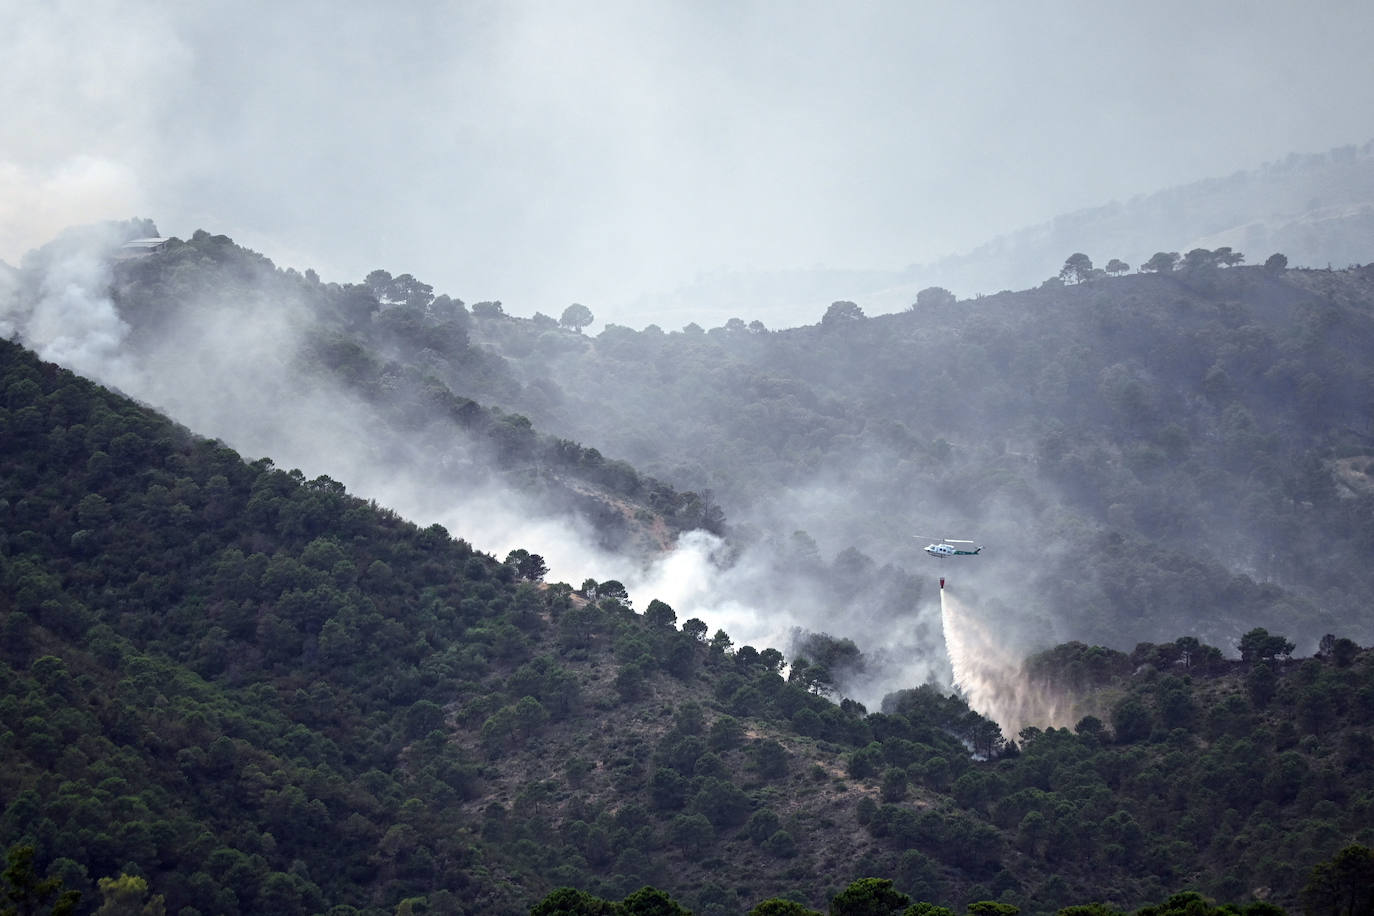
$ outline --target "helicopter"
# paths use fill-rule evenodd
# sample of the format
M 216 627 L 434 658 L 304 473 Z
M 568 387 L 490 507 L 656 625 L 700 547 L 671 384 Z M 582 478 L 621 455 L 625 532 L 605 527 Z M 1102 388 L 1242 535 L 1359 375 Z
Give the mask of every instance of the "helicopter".
M 957 556 L 977 556 L 983 548 L 982 544 L 970 550 L 957 548 L 953 545 L 974 544 L 971 540 L 939 538 L 929 538 L 919 535 L 912 535 L 918 539 L 924 539 L 932 541 L 923 549 L 927 554 L 938 559 L 942 559 Z

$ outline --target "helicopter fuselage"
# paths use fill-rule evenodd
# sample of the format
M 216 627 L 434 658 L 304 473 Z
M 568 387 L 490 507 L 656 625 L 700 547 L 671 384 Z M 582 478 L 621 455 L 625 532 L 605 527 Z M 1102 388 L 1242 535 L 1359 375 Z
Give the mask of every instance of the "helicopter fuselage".
M 943 559 L 958 556 L 973 556 L 978 555 L 982 548 L 981 545 L 973 550 L 959 550 L 949 544 L 940 543 L 938 544 L 930 544 L 924 549 L 927 554 L 938 559 Z

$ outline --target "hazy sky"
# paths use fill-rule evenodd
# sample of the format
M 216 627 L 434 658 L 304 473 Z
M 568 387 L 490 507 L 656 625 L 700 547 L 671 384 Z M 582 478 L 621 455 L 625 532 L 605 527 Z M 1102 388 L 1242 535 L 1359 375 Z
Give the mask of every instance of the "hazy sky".
M 639 327 L 658 319 L 650 309 L 625 307 L 645 292 L 675 289 L 701 272 L 817 266 L 894 268 L 929 261 L 1059 213 L 1374 137 L 1374 5 L 1366 0 L 1112 3 L 920 2 L 506 2 L 373 4 L 212 2 L 182 4 L 0 0 L 0 256 L 12 263 L 67 223 L 150 216 L 165 234 L 219 231 L 287 266 L 316 268 L 325 280 L 357 281 L 374 267 L 412 274 L 465 301 L 500 298 L 513 315 L 554 314 L 578 300 L 604 319 Z

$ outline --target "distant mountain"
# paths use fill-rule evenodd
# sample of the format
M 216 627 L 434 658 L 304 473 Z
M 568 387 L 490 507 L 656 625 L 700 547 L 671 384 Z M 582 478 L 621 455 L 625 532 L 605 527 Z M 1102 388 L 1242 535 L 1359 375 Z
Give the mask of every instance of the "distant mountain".
M 815 321 L 832 300 L 853 300 L 873 315 L 908 308 L 921 288 L 940 285 L 963 297 L 1031 287 L 1056 274 L 1069 254 L 1083 251 L 1101 266 L 1116 257 L 1136 268 L 1156 252 L 1228 246 L 1247 255 L 1251 263 L 1261 263 L 1274 252 L 1285 253 L 1291 266 L 1338 267 L 1374 262 L 1374 142 L 1313 154 L 1292 154 L 1283 160 L 1221 178 L 1203 180 L 1059 216 L 1048 222 L 1000 235 L 973 250 L 900 270 L 804 270 L 761 272 L 738 271 L 705 275 L 686 287 L 645 298 L 660 312 L 666 309 L 705 327 L 721 325 L 732 316 L 781 328 Z
M 1261 263 L 1273 252 L 1285 253 L 1292 267 L 1342 267 L 1374 261 L 1374 144 L 1374 140 L 1361 147 L 1348 146 L 1317 154 L 1297 155 L 1224 178 L 1208 179 L 1062 216 L 1049 222 L 1001 236 L 967 254 L 909 270 L 906 288 L 914 290 L 930 282 L 966 295 L 1024 288 L 1056 274 L 1067 255 L 1081 250 L 1104 265 L 1109 258 L 1120 258 L 1136 268 L 1156 252 L 1225 247 L 1246 253 L 1252 263 Z

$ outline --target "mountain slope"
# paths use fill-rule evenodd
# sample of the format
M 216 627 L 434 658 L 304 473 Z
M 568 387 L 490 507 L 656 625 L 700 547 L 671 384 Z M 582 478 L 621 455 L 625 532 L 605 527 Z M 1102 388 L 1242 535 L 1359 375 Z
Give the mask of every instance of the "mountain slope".
M 1374 371 L 1374 270 L 1311 271 L 1201 266 L 993 296 L 873 318 L 837 306 L 819 325 L 775 333 L 738 326 L 693 334 L 608 328 L 589 346 L 558 352 L 501 349 L 520 324 L 475 322 L 473 331 L 528 377 L 548 377 L 565 393 L 565 401 L 538 421 L 561 434 L 603 441 L 649 472 L 695 488 L 712 487 L 743 537 L 752 522 L 764 544 L 800 527 L 829 549 L 846 547 L 913 566 L 912 531 L 976 538 L 990 546 L 979 559 L 948 567 L 993 615 L 1027 622 L 1035 637 L 1113 642 L 1121 648 L 1187 631 L 1226 645 L 1252 623 L 1278 628 L 1296 620 L 1309 648 L 1322 633 L 1341 628 L 1367 640 L 1374 583 L 1362 558 L 1374 547 L 1368 465 L 1374 454 L 1369 398 Z
M 579 443 L 542 435 L 524 417 L 483 406 L 480 400 L 509 399 L 513 382 L 502 361 L 468 342 L 466 307 L 413 279 L 376 272 L 370 285 L 323 284 L 312 274 L 278 270 L 267 258 L 206 232 L 133 251 L 118 244 L 129 234 L 157 230 L 138 222 L 71 232 L 30 256 L 0 311 L 21 340 L 178 417 L 199 431 L 220 436 L 247 453 L 274 455 L 294 466 L 362 482 L 393 505 L 433 507 L 435 491 L 463 505 L 451 484 L 518 502 L 524 515 L 576 520 L 591 541 L 610 550 L 655 554 L 671 534 L 684 528 L 719 527 L 719 516 L 697 494 L 681 493 Z M 467 514 L 493 516 L 491 510 L 469 507 Z
M 92 897 L 95 877 L 140 874 L 171 908 L 188 912 L 389 913 L 405 900 L 435 912 L 523 912 L 560 883 L 618 898 L 651 881 L 708 914 L 740 913 L 762 898 L 790 894 L 817 906 L 860 875 L 889 875 L 917 898 L 954 903 L 995 899 L 1036 912 L 1095 899 L 1130 907 L 1188 885 L 1232 900 L 1253 896 L 1292 905 L 1309 869 L 1352 841 L 1368 843 L 1373 788 L 1368 729 L 1374 704 L 1374 654 L 1333 636 L 1318 659 L 1287 663 L 1288 641 L 1253 631 L 1242 663 L 1188 639 L 1124 654 L 1072 644 L 1036 660 L 1028 676 L 1102 711 L 1071 730 L 1030 728 L 1006 745 L 995 725 L 930 686 L 891 695 L 880 714 L 826 700 L 823 673 L 775 651 L 742 646 L 654 600 L 636 615 L 618 582 L 542 586 L 436 527 L 421 529 L 345 493 L 340 483 L 244 462 L 229 451 L 5 343 L 0 344 L 0 491 L 3 640 L 0 728 L 8 765 L 0 779 L 4 839 L 36 846 L 38 867 Z
M 930 562 L 915 550 L 913 532 L 976 537 L 990 549 L 952 568 L 974 618 L 1023 653 L 1070 639 L 1130 647 L 1187 632 L 1228 649 L 1247 627 L 1293 628 L 1305 651 L 1330 631 L 1370 639 L 1370 474 L 1371 283 L 1368 270 L 1313 271 L 1218 266 L 1194 251 L 1181 269 L 1060 284 L 872 318 L 841 302 L 818 325 L 777 333 L 739 322 L 704 333 L 609 328 L 592 339 L 543 316 L 516 318 L 491 301 L 466 307 L 411 276 L 376 271 L 356 287 L 282 271 L 223 237 L 203 234 L 85 276 L 85 286 L 54 282 L 76 273 L 60 244 L 21 274 L 21 326 L 36 335 L 73 303 L 51 290 L 83 289 L 81 331 L 49 342 L 110 382 L 241 448 L 339 479 L 416 519 L 439 520 L 504 553 L 531 540 L 562 576 L 616 576 L 755 641 L 797 650 L 811 631 L 854 640 L 864 664 L 831 669 L 843 692 L 875 705 L 889 690 L 950 677 Z M 732 519 L 728 540 L 673 537 L 700 525 L 722 534 L 725 515 Z M 620 462 L 576 442 L 595 442 Z

